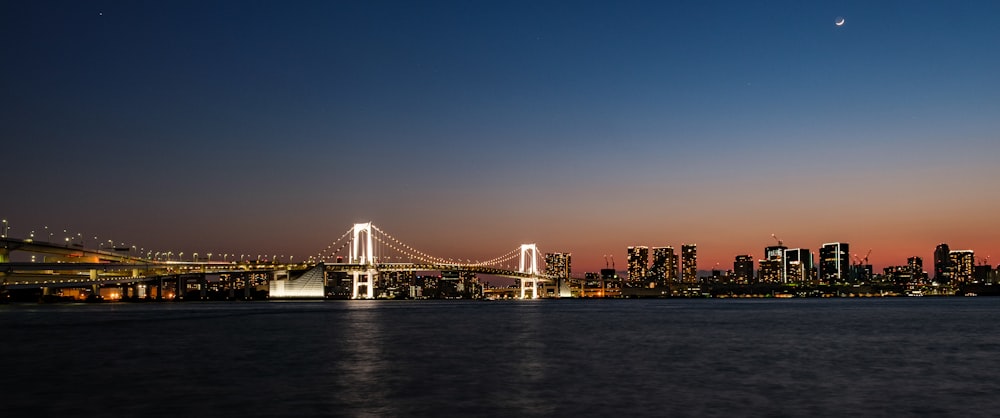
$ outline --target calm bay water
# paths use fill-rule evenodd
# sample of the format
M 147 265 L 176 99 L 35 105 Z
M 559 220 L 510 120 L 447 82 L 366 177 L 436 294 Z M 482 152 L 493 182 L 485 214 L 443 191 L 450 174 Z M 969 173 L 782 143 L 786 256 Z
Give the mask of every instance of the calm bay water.
M 1000 413 L 1000 298 L 895 298 L 889 299 L 701 300 L 582 300 L 506 302 L 361 301 L 0 306 L 0 391 L 4 416 L 398 416 L 402 415 L 443 416 L 603 416 L 626 414 L 669 416 L 823 416 L 866 415 L 994 416 Z

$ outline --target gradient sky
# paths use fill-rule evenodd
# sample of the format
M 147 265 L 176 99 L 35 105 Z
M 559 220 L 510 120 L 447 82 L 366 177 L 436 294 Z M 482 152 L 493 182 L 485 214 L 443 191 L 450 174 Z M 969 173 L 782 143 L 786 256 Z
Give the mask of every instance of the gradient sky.
M 365 1 L 247 2 L 22 1 L 0 3 L 0 152 L 5 174 L 0 191 L 0 215 L 10 220 L 16 237 L 46 225 L 164 250 L 309 255 L 318 252 L 354 223 L 370 220 L 415 247 L 438 256 L 477 259 L 500 255 L 524 242 L 537 242 L 543 251 L 572 251 L 575 274 L 604 267 L 603 254 L 613 254 L 622 268 L 626 246 L 699 244 L 699 268 L 731 267 L 734 254 L 760 255 L 775 233 L 790 247 L 818 248 L 823 242 L 846 241 L 861 255 L 870 247 L 875 268 L 904 263 L 907 256 L 921 255 L 929 266 L 936 243 L 1000 258 L 997 179 L 1000 175 L 1000 1 L 906 1 L 396 2 Z

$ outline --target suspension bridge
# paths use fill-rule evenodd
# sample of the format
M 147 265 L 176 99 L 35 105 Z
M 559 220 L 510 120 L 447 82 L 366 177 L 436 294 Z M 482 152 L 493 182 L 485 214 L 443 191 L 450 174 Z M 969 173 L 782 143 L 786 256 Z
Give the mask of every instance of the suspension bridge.
M 504 254 L 485 260 L 465 260 L 435 256 L 415 248 L 371 223 L 356 223 L 324 249 L 300 263 L 252 260 L 217 261 L 205 260 L 180 261 L 114 250 L 86 248 L 82 246 L 7 237 L 0 238 L 0 288 L 41 288 L 45 292 L 58 287 L 91 287 L 96 291 L 103 285 L 119 285 L 152 284 L 157 286 L 156 296 L 162 295 L 165 280 L 176 286 L 176 295 L 183 295 L 188 281 L 205 282 L 210 276 L 243 277 L 243 289 L 248 289 L 250 277 L 265 277 L 269 284 L 270 296 L 276 298 L 323 297 L 329 274 L 346 274 L 350 281 L 350 297 L 356 299 L 372 299 L 381 278 L 387 273 L 440 271 L 479 274 L 513 278 L 519 282 L 520 298 L 540 298 L 539 286 L 552 282 L 557 278 L 543 273 L 544 260 L 536 244 L 520 244 Z M 44 262 L 11 262 L 12 252 L 23 252 L 43 255 Z

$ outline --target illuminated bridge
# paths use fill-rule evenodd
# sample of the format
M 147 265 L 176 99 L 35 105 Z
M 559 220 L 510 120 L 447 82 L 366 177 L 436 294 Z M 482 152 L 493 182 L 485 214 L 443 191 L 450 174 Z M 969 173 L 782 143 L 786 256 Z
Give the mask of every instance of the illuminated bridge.
M 48 295 L 52 288 L 89 288 L 97 294 L 103 285 L 121 286 L 122 297 L 131 291 L 131 298 L 154 287 L 157 300 L 172 297 L 183 298 L 189 281 L 198 282 L 203 293 L 205 283 L 212 278 L 226 277 L 230 282 L 229 291 L 235 298 L 240 289 L 247 298 L 252 287 L 265 283 L 272 298 L 324 297 L 328 274 L 346 274 L 350 281 L 351 298 L 374 298 L 376 285 L 383 275 L 398 272 L 438 271 L 489 275 L 514 278 L 520 282 L 520 298 L 539 298 L 539 286 L 553 282 L 554 278 L 541 273 L 539 249 L 535 244 L 523 244 L 502 255 L 483 261 L 462 260 L 432 256 L 408 245 L 369 222 L 356 224 L 318 254 L 300 263 L 252 260 L 226 261 L 175 261 L 126 251 L 85 248 L 80 244 L 57 243 L 7 237 L 0 238 L 0 286 L 9 289 L 42 289 L 43 295 Z M 43 255 L 45 262 L 11 262 L 11 255 L 14 251 Z

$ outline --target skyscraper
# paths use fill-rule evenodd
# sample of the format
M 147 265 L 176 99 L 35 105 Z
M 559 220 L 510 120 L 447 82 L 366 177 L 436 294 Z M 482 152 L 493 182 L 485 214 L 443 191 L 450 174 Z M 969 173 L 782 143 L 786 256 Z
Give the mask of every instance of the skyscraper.
M 780 261 L 776 260 L 761 259 L 759 262 L 759 267 L 757 279 L 757 282 L 762 283 L 778 283 L 781 279 L 781 271 L 782 269 Z
M 545 253 L 545 274 L 551 276 L 562 278 L 569 278 L 571 274 L 571 253 Z
M 812 282 L 814 267 L 812 254 L 808 249 L 800 248 L 795 249 L 789 249 L 785 250 L 784 264 L 785 278 L 785 283 L 795 283 L 799 284 Z
M 786 282 L 786 272 L 784 259 L 787 248 L 779 243 L 779 245 L 765 247 L 765 259 L 771 261 L 777 262 L 778 268 L 778 282 Z
M 748 284 L 753 282 L 754 276 L 753 260 L 751 255 L 738 255 L 735 257 L 733 270 L 736 284 Z
M 648 272 L 649 258 L 648 247 L 644 246 L 631 246 L 627 248 L 628 253 L 627 256 L 628 266 L 626 284 L 630 287 L 643 287 Z
M 671 282 L 676 276 L 676 256 L 672 247 L 653 247 L 653 259 L 652 266 L 650 270 L 650 276 L 656 280 L 657 285 L 665 285 Z
M 952 271 L 950 251 L 948 244 L 942 243 L 936 247 L 934 254 L 934 280 L 940 283 L 947 283 L 951 281 L 952 277 Z
M 922 285 L 927 284 L 926 275 L 923 270 L 923 265 L 922 258 L 917 256 L 907 258 L 907 265 L 912 275 L 914 283 Z
M 681 256 L 682 264 L 682 281 L 685 283 L 698 283 L 697 272 L 697 244 L 682 244 Z
M 545 268 L 544 273 L 549 276 L 555 277 L 556 279 L 554 292 L 561 297 L 568 297 L 571 295 L 570 287 L 571 265 L 571 253 L 545 253 Z
M 849 243 L 836 242 L 823 244 L 820 250 L 820 255 L 819 278 L 820 282 L 827 284 L 842 283 L 846 282 L 850 264 L 849 253 Z
M 950 258 L 952 273 L 952 278 L 955 282 L 962 283 L 969 283 L 973 281 L 974 268 L 975 262 L 973 250 L 952 250 L 950 253 Z

